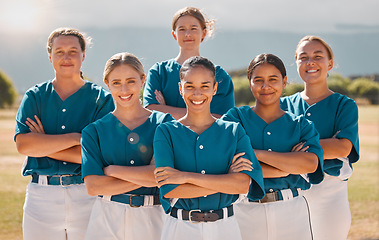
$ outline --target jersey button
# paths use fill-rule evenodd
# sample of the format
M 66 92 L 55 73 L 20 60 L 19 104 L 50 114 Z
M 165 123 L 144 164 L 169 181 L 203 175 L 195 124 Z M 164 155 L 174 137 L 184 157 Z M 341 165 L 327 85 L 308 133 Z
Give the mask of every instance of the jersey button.
M 61 128 L 64 129 L 65 129 L 65 125 L 62 125 Z
M 311 116 L 311 113 L 307 113 L 307 116 Z
M 134 164 L 134 160 L 131 160 L 130 163 L 133 164 Z
M 68 163 L 64 162 L 63 161 L 63 165 L 66 165 Z
M 272 151 L 272 149 L 268 149 L 268 151 Z
M 269 189 L 269 192 L 273 192 L 273 189 Z
M 267 132 L 267 135 L 271 135 L 271 132 Z
M 199 148 L 202 149 L 205 147 L 203 145 L 199 145 Z
M 129 138 L 129 141 L 132 142 L 134 141 L 134 138 L 130 137 L 132 138 Z
M 62 109 L 62 112 L 66 112 L 66 109 Z
M 205 174 L 205 170 L 201 170 L 201 174 Z

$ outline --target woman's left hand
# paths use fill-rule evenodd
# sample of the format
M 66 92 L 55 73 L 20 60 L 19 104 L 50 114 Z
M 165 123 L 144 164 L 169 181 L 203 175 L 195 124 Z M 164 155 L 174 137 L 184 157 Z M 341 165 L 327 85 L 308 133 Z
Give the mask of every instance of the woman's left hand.
M 34 117 L 36 121 L 34 121 L 30 118 L 27 118 L 26 124 L 29 128 L 31 132 L 36 133 L 38 133 L 45 134 L 44 129 L 42 123 L 39 118 L 35 115 L 34 116 Z
M 114 170 L 114 165 L 110 165 L 108 166 L 103 168 L 103 171 L 106 176 L 112 176 L 113 168 Z
M 249 160 L 245 158 L 242 158 L 243 155 L 245 155 L 245 153 L 237 153 L 233 158 L 232 163 L 229 169 L 228 173 L 237 173 L 245 170 L 246 171 L 252 171 L 253 167 L 252 166 L 252 162 Z
M 156 181 L 158 185 L 158 187 L 160 187 L 167 184 L 182 184 L 186 183 L 186 175 L 185 173 L 170 167 L 157 167 L 154 172 Z
M 163 94 L 162 95 L 161 91 L 155 90 L 154 92 L 156 96 L 156 100 L 158 101 L 160 105 L 166 105 L 166 104 Z
M 297 144 L 292 148 L 291 152 L 307 152 L 305 151 L 309 149 L 309 146 L 306 146 L 304 147 L 305 142 L 301 142 Z

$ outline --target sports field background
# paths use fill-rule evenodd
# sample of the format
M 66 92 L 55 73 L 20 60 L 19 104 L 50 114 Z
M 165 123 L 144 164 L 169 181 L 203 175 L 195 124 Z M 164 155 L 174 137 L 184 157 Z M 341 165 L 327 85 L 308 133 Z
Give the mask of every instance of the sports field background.
M 359 106 L 359 126 L 360 146 L 361 159 L 354 165 L 354 171 L 353 175 L 348 182 L 350 207 L 352 214 L 352 224 L 349 235 L 350 240 L 379 240 L 379 106 Z M 25 157 L 17 153 L 13 139 L 15 122 L 15 117 L 16 109 L 9 109 L 7 110 L 0 110 L 0 239 L 12 240 L 13 239 L 22 239 L 22 210 L 25 194 L 25 189 L 30 177 L 25 177 L 21 176 L 20 170 Z

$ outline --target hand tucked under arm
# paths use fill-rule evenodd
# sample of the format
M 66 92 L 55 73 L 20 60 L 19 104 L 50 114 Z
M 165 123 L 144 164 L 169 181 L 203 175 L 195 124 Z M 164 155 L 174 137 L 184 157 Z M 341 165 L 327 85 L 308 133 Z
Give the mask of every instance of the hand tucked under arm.
M 187 183 L 218 192 L 228 194 L 244 194 L 248 192 L 250 181 L 250 177 L 243 173 L 233 173 L 217 175 L 195 173 L 189 172 L 184 172 L 174 169 L 170 167 L 159 167 L 155 169 L 155 175 L 159 188 L 163 185 L 170 184 L 182 184 Z
M 283 171 L 271 166 L 261 162 L 260 164 L 262 169 L 263 177 L 264 178 L 274 178 L 285 177 L 289 175 L 289 173 Z
M 329 138 L 327 139 L 320 139 L 320 144 L 324 152 L 324 159 L 331 159 L 347 157 L 350 153 L 353 146 L 350 140 L 343 138 L 339 139 L 335 138 Z
M 107 176 L 89 175 L 84 178 L 84 180 L 87 190 L 88 194 L 92 196 L 99 195 L 114 195 L 121 194 L 140 188 L 141 186 L 125 181 L 115 178 Z
M 156 187 L 157 185 L 154 174 L 154 169 L 155 169 L 154 165 L 150 164 L 151 165 L 141 166 L 122 166 L 112 165 L 108 166 L 103 169 L 105 175 L 133 183 L 140 186 L 147 187 Z
M 37 116 L 34 116 L 36 122 L 29 118 L 28 117 L 26 123 L 31 131 L 30 133 L 18 134 L 16 137 L 16 144 L 18 152 L 25 155 L 33 157 L 41 157 L 48 156 L 69 148 L 80 145 L 80 141 L 81 133 L 72 133 L 53 135 L 45 134 L 43 126 L 40 120 Z
M 80 164 L 82 163 L 81 154 L 81 146 L 77 146 L 79 145 L 73 147 L 54 153 L 47 156 L 51 158 L 52 158 L 56 160 Z
M 293 174 L 299 174 L 312 173 L 317 170 L 318 164 L 318 158 L 316 154 L 308 152 L 284 152 L 286 153 L 279 152 L 260 150 L 254 150 L 257 157 L 259 161 L 271 166 L 288 173 Z

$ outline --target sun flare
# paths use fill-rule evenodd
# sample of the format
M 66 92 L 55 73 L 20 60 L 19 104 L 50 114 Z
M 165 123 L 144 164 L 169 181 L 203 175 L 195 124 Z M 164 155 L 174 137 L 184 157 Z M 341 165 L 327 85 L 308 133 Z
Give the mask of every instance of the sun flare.
M 5 31 L 32 31 L 38 28 L 39 18 L 39 9 L 37 5 L 31 1 L 26 0 L 22 1 L 7 1 L 2 3 L 3 6 L 0 9 L 0 22 L 1 30 Z

